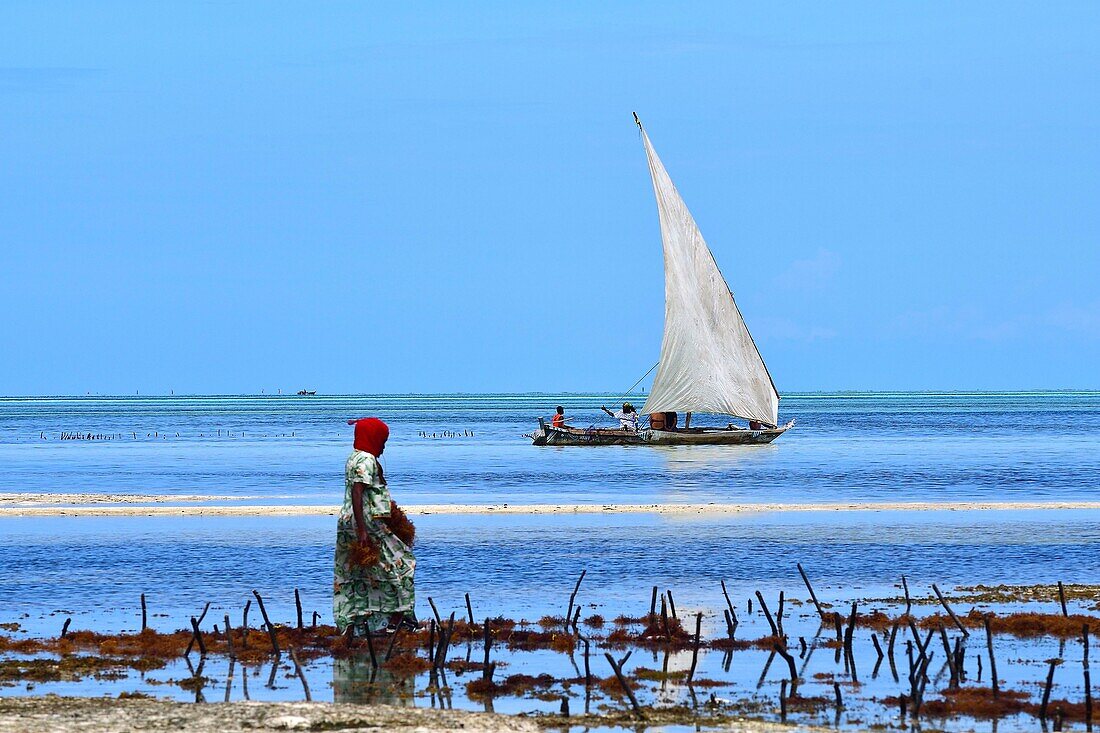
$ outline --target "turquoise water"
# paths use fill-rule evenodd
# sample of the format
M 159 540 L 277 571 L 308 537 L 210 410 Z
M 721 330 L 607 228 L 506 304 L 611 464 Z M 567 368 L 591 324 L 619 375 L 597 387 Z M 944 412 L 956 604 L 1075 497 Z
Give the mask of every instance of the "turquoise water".
M 797 418 L 797 426 L 769 447 L 675 447 L 535 448 L 521 436 L 561 403 L 577 425 L 610 424 L 598 406 L 615 404 L 615 397 L 594 395 L 497 395 L 253 397 L 0 398 L 0 491 L 201 494 L 229 497 L 259 496 L 269 503 L 336 503 L 342 495 L 342 466 L 351 445 L 346 418 L 377 414 L 391 424 L 392 438 L 384 462 L 393 491 L 405 503 L 743 501 L 1093 499 L 1100 484 L 1100 392 L 1040 392 L 1032 393 L 899 393 L 786 395 L 781 404 L 781 420 Z M 58 440 L 62 432 L 121 435 L 110 441 Z

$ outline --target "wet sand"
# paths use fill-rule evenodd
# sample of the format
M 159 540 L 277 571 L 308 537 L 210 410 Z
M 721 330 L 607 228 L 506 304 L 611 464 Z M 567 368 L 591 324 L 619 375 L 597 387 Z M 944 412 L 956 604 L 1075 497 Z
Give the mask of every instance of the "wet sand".
M 643 504 L 446 504 L 402 505 L 409 515 L 518 515 L 587 514 L 726 515 L 791 512 L 867 512 L 1022 511 L 1100 510 L 1100 501 L 945 501 L 941 502 L 833 502 L 807 503 L 665 503 Z M 303 516 L 334 515 L 339 511 L 337 505 L 249 505 L 206 503 L 201 502 L 225 502 L 226 496 L 179 496 L 120 494 L 18 494 L 0 494 L 0 517 L 23 517 L 76 515 L 85 516 Z
M 628 714 L 590 715 L 567 718 L 556 716 L 527 717 L 478 712 L 372 705 L 311 703 L 233 702 L 207 705 L 148 699 L 81 698 L 45 696 L 25 698 L 0 698 L 0 733 L 64 733 L 112 731 L 170 731 L 174 733 L 205 733 L 307 730 L 386 731 L 414 733 L 431 733 L 461 730 L 471 733 L 537 733 L 545 727 L 562 731 L 573 726 L 611 730 L 637 730 L 637 723 Z M 777 733 L 781 731 L 823 731 L 829 729 L 800 725 L 795 726 L 715 716 L 715 724 L 732 733 Z M 647 710 L 649 724 L 692 724 L 695 719 L 684 721 L 685 712 L 678 708 Z

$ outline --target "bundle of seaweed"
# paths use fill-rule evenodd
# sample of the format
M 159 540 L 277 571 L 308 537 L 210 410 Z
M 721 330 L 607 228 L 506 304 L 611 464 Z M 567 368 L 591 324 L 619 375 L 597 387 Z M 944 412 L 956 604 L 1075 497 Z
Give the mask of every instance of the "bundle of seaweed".
M 511 675 L 498 682 L 483 678 L 474 679 L 466 684 L 466 692 L 471 699 L 480 700 L 490 699 L 499 696 L 521 696 L 538 695 L 549 691 L 560 680 L 549 674 L 544 673 L 537 676 L 522 674 Z
M 412 547 L 414 543 L 416 530 L 414 526 L 405 513 L 396 502 L 392 502 L 389 516 L 382 520 L 391 533 L 392 533 L 407 546 Z
M 1082 627 L 1087 624 L 1091 628 L 1100 628 L 1100 617 L 1082 614 L 1063 615 L 1059 613 L 1018 612 L 999 616 L 995 614 L 982 612 L 972 608 L 966 615 L 960 617 L 963 624 L 971 628 L 983 628 L 986 616 L 990 621 L 990 630 L 994 633 L 1008 634 L 1021 638 L 1035 638 L 1045 636 L 1067 639 L 1080 637 Z M 919 626 L 926 629 L 935 629 L 941 626 L 950 627 L 953 623 L 949 617 L 944 614 L 934 614 L 923 618 L 918 622 Z
M 380 551 L 378 546 L 369 536 L 364 540 L 358 540 L 352 543 L 348 549 L 348 560 L 350 565 L 354 567 L 365 568 L 373 566 L 380 560 Z

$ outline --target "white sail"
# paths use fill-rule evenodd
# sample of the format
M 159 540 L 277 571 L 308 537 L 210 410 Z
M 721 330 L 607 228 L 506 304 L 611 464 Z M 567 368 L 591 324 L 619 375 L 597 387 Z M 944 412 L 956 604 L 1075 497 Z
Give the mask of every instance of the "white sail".
M 647 414 L 670 411 L 723 413 L 753 420 L 772 426 L 777 425 L 779 397 L 766 367 L 737 307 L 732 294 L 698 228 L 643 129 L 642 134 L 657 202 L 663 245 L 665 276 L 665 325 L 658 370 L 648 398 L 641 412 Z

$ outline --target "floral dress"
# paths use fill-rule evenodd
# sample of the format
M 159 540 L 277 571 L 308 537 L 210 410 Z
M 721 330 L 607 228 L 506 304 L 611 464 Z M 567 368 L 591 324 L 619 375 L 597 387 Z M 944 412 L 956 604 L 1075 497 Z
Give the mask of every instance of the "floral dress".
M 377 631 L 387 626 L 390 615 L 403 612 L 412 616 L 415 604 L 414 577 L 416 561 L 412 550 L 393 534 L 381 519 L 390 515 L 391 497 L 381 476 L 377 459 L 371 453 L 355 450 L 347 460 L 345 472 L 345 496 L 338 520 L 335 559 L 335 574 L 333 607 L 335 623 L 341 632 L 351 625 L 365 631 Z M 352 503 L 352 490 L 355 483 L 363 483 L 367 488 L 363 497 L 363 507 L 367 533 L 379 550 L 379 561 L 369 567 L 358 567 L 349 563 L 350 546 L 357 541 Z

